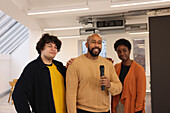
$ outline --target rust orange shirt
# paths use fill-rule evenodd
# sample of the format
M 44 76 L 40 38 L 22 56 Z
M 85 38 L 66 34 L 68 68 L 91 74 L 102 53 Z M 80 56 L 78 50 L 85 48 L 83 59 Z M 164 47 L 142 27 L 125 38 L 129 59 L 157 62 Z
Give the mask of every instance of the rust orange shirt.
M 120 99 L 120 95 L 112 96 L 112 113 L 116 113 L 116 107 L 119 101 L 120 100 L 124 106 L 124 112 L 127 113 L 135 113 L 135 112 L 143 110 L 143 113 L 145 113 L 145 109 L 144 111 L 145 106 L 145 102 L 146 86 L 146 77 L 144 68 L 140 65 L 134 61 L 133 61 L 128 73 L 127 74 L 124 81 L 122 93 L 122 95 Z M 115 65 L 115 69 L 118 76 L 119 76 L 121 68 L 121 63 L 119 63 Z

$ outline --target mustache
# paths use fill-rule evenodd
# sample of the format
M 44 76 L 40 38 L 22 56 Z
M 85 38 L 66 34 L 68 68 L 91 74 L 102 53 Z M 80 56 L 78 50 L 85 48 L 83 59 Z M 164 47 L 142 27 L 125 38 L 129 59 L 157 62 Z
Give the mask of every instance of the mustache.
M 92 50 L 97 49 L 102 50 L 98 47 L 94 47 L 93 49 L 92 47 Z

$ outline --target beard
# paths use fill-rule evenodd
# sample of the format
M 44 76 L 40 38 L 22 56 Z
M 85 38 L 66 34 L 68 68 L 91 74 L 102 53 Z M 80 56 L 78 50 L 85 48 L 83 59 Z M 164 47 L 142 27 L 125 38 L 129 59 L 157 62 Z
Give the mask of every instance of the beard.
M 90 50 L 89 46 L 88 49 L 88 50 L 91 55 L 95 57 L 96 57 L 100 54 L 101 50 L 101 49 L 97 47 L 93 48 Z M 100 51 L 97 53 L 93 52 L 94 49 L 98 49 Z

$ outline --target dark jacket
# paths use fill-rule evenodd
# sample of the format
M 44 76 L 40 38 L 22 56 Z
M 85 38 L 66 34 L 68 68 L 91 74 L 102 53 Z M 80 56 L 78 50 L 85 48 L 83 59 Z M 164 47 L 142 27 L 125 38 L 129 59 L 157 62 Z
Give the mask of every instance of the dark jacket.
M 19 113 L 31 113 L 31 111 L 29 105 L 31 106 L 33 112 L 36 113 L 55 113 L 55 108 L 53 98 L 52 88 L 51 83 L 50 72 L 48 68 L 43 62 L 41 59 L 40 55 L 37 59 L 31 62 L 26 66 L 17 82 L 12 96 L 16 110 Z M 59 72 L 63 75 L 63 76 L 65 80 L 66 72 L 66 67 L 60 62 L 53 60 L 53 62 L 56 66 Z

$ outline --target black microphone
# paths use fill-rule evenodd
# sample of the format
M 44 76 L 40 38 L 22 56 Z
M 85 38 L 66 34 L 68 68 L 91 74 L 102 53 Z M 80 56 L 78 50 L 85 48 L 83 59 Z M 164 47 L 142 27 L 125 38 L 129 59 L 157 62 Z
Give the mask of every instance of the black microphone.
M 104 65 L 100 65 L 100 76 L 104 76 Z M 105 90 L 105 86 L 103 84 L 101 87 L 101 90 Z

